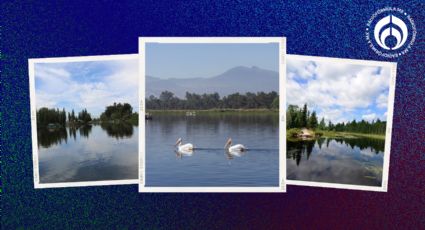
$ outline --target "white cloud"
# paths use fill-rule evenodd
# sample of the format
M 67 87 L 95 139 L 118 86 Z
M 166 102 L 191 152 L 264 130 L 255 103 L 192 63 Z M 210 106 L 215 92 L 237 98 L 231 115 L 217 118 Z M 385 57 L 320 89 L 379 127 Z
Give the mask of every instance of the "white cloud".
M 388 92 L 383 92 L 385 93 L 380 94 L 376 100 L 376 103 L 378 108 L 387 108 L 388 98 Z
M 46 64 L 36 65 L 35 71 L 36 85 L 36 102 L 37 108 L 44 107 L 64 107 L 69 112 L 72 108 L 77 112 L 84 108 L 95 116 L 99 116 L 106 106 L 110 105 L 114 102 L 128 102 L 133 106 L 134 110 L 138 109 L 138 66 L 137 60 L 122 60 L 118 61 L 99 62 L 98 64 L 106 65 L 113 70 L 103 76 L 96 76 L 97 81 L 88 81 L 88 72 L 96 70 L 91 68 L 98 68 L 100 66 L 92 63 L 86 65 L 82 68 L 75 68 L 72 63 L 66 63 L 62 65 L 55 63 L 51 65 Z
M 343 121 L 352 120 L 355 116 L 350 116 L 350 112 L 357 110 L 370 110 L 372 106 L 376 104 L 379 108 L 386 108 L 387 98 L 390 76 L 390 72 L 388 68 L 384 68 L 373 66 L 354 65 L 337 63 L 330 61 L 323 61 L 317 62 L 293 60 L 288 59 L 287 104 L 295 104 L 300 106 L 305 103 L 324 110 L 319 114 L 333 121 Z
M 372 114 L 368 114 L 362 115 L 362 119 L 366 120 L 367 121 L 371 121 L 376 120 L 377 116 L 375 113 L 370 113 Z

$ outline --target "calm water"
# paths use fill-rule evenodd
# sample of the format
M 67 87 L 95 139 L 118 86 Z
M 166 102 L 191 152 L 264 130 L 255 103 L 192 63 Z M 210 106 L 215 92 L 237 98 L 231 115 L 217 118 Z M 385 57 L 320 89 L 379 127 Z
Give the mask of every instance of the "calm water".
M 83 126 L 77 129 L 68 128 L 52 131 L 42 129 L 38 130 L 39 165 L 40 179 L 40 183 L 74 182 L 89 181 L 138 179 L 138 128 L 129 124 L 101 124 L 103 125 Z
M 321 182 L 349 184 L 356 185 L 381 186 L 382 176 L 384 144 L 384 140 L 373 139 L 369 138 L 341 139 L 321 138 L 321 139 L 309 141 L 299 141 L 295 142 L 287 141 L 287 178 L 291 180 L 295 180 Z
M 187 117 L 183 115 L 154 115 L 154 119 L 146 122 L 146 186 L 278 186 L 279 175 L 278 116 L 270 115 L 224 115 L 198 115 L 194 117 Z M 239 156 L 227 154 L 223 148 L 228 137 L 233 139 L 234 144 L 243 144 L 250 150 Z M 174 145 L 179 136 L 183 139 L 183 143 L 192 143 L 196 148 L 192 155 L 184 155 L 176 153 Z

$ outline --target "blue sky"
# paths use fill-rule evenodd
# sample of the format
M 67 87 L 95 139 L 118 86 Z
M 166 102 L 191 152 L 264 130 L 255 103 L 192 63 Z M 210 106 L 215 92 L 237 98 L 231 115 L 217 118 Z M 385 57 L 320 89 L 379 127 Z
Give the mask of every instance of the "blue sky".
M 42 107 L 55 108 L 65 108 L 67 112 L 73 110 L 78 112 L 85 108 L 95 117 L 98 117 L 104 110 L 107 105 L 111 105 L 115 102 L 126 102 L 131 104 L 134 110 L 138 109 L 137 105 L 138 97 L 138 60 L 119 60 L 97 61 L 73 62 L 49 63 L 35 63 L 35 77 L 36 105 L 37 109 Z
M 260 68 L 271 70 L 278 72 L 278 56 L 279 54 L 278 43 L 260 44 L 236 44 L 218 43 L 198 44 L 194 43 L 190 44 L 183 43 L 179 44 L 146 43 L 146 75 L 160 78 L 183 78 L 206 77 L 212 77 L 220 74 L 231 68 L 238 66 L 245 66 L 249 67 L 256 66 Z
M 355 120 L 365 120 L 370 121 L 378 119 L 386 121 L 389 86 L 391 76 L 389 67 L 371 66 L 336 63 L 332 60 L 328 61 L 313 61 L 292 59 L 288 58 L 287 73 L 287 84 L 286 88 L 287 104 L 292 104 L 300 106 L 307 102 L 309 108 L 317 112 L 320 119 L 324 117 L 326 121 L 339 122 L 345 122 Z

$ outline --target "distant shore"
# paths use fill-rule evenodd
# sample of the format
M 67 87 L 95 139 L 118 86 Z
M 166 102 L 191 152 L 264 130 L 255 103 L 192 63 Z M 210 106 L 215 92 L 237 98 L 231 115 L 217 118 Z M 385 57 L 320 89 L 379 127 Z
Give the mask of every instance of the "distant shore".
M 286 134 L 287 140 L 292 141 L 309 140 L 313 140 L 317 138 L 323 137 L 328 138 L 353 138 L 364 137 L 378 139 L 385 140 L 385 134 L 369 134 L 363 133 L 345 132 L 341 132 L 325 130 L 315 130 L 307 129 L 310 135 L 307 137 L 300 137 L 302 132 L 301 129 L 294 128 L 292 129 L 288 129 Z
M 149 109 L 145 112 L 153 115 L 158 114 L 170 114 L 170 113 L 182 115 L 191 114 L 195 114 L 193 115 L 200 114 L 237 114 L 235 113 L 242 114 L 274 114 L 278 115 L 279 111 L 278 109 L 210 109 L 204 110 L 200 109 L 174 110 L 151 110 Z

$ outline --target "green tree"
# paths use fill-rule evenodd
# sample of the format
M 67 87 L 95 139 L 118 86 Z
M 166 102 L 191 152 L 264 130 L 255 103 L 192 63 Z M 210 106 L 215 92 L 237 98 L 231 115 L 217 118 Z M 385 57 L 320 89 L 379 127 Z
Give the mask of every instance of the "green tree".
M 316 129 L 318 125 L 318 123 L 316 113 L 317 112 L 313 111 L 310 116 L 309 119 L 309 127 L 313 129 Z
M 326 125 L 325 120 L 326 119 L 322 118 L 319 124 L 318 128 L 321 130 L 325 130 L 326 129 Z
M 301 122 L 301 126 L 303 127 L 307 127 L 308 121 L 308 117 L 307 115 L 308 111 L 307 104 L 304 104 L 304 106 L 302 110 Z

